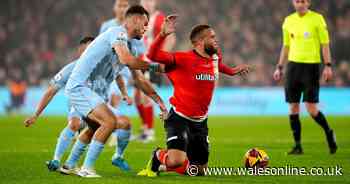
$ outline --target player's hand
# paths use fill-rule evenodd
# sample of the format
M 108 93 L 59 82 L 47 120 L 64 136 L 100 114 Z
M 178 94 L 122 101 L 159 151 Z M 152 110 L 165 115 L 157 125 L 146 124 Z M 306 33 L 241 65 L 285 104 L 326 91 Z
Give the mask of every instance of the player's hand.
M 25 127 L 28 127 L 35 123 L 37 119 L 37 116 L 32 116 L 28 118 L 24 121 Z
M 235 73 L 241 76 L 245 76 L 246 75 L 252 70 L 252 66 L 246 64 L 242 64 L 235 67 L 235 68 L 237 72 Z
M 278 82 L 282 79 L 283 73 L 281 70 L 282 69 L 277 68 L 274 73 L 273 76 L 274 80 Z
M 128 104 L 126 105 L 130 105 L 129 106 L 133 104 L 133 102 L 132 98 L 131 98 L 128 96 L 123 96 L 122 100 L 126 102 Z
M 175 30 L 176 26 L 176 20 L 178 16 L 179 15 L 173 14 L 169 15 L 168 15 L 165 20 L 162 26 L 161 30 L 161 34 L 164 36 L 174 33 L 176 29 Z
M 168 118 L 168 111 L 164 103 L 160 103 L 159 105 L 160 111 L 161 109 L 160 115 L 159 115 L 161 120 L 164 121 Z
M 332 68 L 329 66 L 325 66 L 325 68 L 323 70 L 322 76 L 325 81 L 327 82 L 331 80 L 333 76 Z

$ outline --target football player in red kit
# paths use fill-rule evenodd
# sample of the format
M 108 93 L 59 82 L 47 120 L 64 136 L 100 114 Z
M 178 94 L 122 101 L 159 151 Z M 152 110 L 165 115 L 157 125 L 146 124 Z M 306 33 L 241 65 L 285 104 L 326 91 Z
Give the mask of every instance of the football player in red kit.
M 170 100 L 172 107 L 168 115 L 165 119 L 165 127 L 167 135 L 167 149 L 162 149 L 158 148 L 154 151 L 151 159 L 148 163 L 146 168 L 138 173 L 138 175 L 149 176 L 157 176 L 160 171 L 174 171 L 181 174 L 185 174 L 187 169 L 190 165 L 194 165 L 198 170 L 198 175 L 203 174 L 203 168 L 207 167 L 209 152 L 208 129 L 207 124 L 208 108 L 212 98 L 216 83 L 219 77 L 219 72 L 232 76 L 239 74 L 245 74 L 249 72 L 250 67 L 247 65 L 240 65 L 232 68 L 222 63 L 222 56 L 219 50 L 216 36 L 214 30 L 208 25 L 197 25 L 191 30 L 190 38 L 193 48 L 192 50 L 185 52 L 168 52 L 161 49 L 161 46 L 165 39 L 175 31 L 175 24 L 176 16 L 169 16 L 164 23 L 160 33 L 153 42 L 148 52 L 148 56 L 151 60 L 165 65 L 166 74 L 174 87 L 174 93 Z

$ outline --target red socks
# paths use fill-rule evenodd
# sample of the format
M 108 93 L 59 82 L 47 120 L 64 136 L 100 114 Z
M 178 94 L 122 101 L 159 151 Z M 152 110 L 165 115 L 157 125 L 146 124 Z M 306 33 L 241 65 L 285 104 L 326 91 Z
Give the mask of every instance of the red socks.
M 146 106 L 143 104 L 140 104 L 136 105 L 137 109 L 142 120 L 143 125 L 149 129 L 153 129 L 154 125 L 154 115 L 153 106 L 151 105 L 146 105 Z
M 182 175 L 185 174 L 187 169 L 189 165 L 189 161 L 187 158 L 181 166 L 175 168 L 171 168 L 167 166 L 166 165 L 166 161 L 168 157 L 167 150 L 163 149 L 162 149 L 158 151 L 157 155 L 158 159 L 162 164 L 166 166 L 166 171 L 169 172 L 173 171 L 177 173 Z
M 149 105 L 144 105 L 143 108 L 144 117 L 143 121 L 144 121 L 148 129 L 153 129 L 154 125 L 154 120 L 153 105 L 151 104 Z

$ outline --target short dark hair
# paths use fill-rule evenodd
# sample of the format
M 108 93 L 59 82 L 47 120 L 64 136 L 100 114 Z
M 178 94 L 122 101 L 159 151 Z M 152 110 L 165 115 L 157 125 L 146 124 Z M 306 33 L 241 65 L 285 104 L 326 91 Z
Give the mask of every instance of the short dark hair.
M 205 24 L 199 24 L 201 25 L 197 25 L 193 27 L 191 32 L 190 35 L 190 39 L 192 43 L 194 43 L 198 37 L 203 31 L 212 28 L 209 25 Z
M 79 42 L 80 45 L 85 44 L 89 42 L 91 42 L 96 38 L 91 36 L 90 36 L 86 36 L 82 38 Z
M 143 6 L 139 5 L 134 5 L 129 8 L 128 9 L 126 12 L 125 17 L 127 17 L 133 15 L 146 15 L 149 20 L 149 14 L 148 12 Z

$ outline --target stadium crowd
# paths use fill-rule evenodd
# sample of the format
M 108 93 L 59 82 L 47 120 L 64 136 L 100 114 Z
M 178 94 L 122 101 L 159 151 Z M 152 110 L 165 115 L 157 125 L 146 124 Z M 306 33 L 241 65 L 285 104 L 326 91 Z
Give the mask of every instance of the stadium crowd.
M 47 84 L 48 80 L 64 65 L 76 57 L 74 49 L 82 37 L 88 35 L 96 35 L 102 22 L 112 17 L 112 7 L 114 0 L 97 1 L 93 0 L 60 0 L 31 1 L 19 0 L 5 0 L 0 3 L 0 85 L 5 85 L 8 80 L 21 78 L 31 86 Z M 192 26 L 199 23 L 209 23 L 215 28 L 219 37 L 224 54 L 224 62 L 230 64 L 248 63 L 255 65 L 255 71 L 243 79 L 237 78 L 231 79 L 224 76 L 219 85 L 228 86 L 236 85 L 251 86 L 270 86 L 279 85 L 271 78 L 277 61 L 281 45 L 281 26 L 284 17 L 292 12 L 291 3 L 272 0 L 222 0 L 218 1 L 198 0 L 189 3 L 185 0 L 159 0 L 162 10 L 168 13 L 176 12 L 180 16 L 177 37 L 177 49 L 186 49 L 190 47 L 188 40 L 189 32 Z M 319 11 L 326 17 L 331 37 L 331 43 L 335 74 L 334 80 L 326 85 L 339 87 L 350 86 L 350 1 L 346 0 L 312 0 L 312 9 Z

